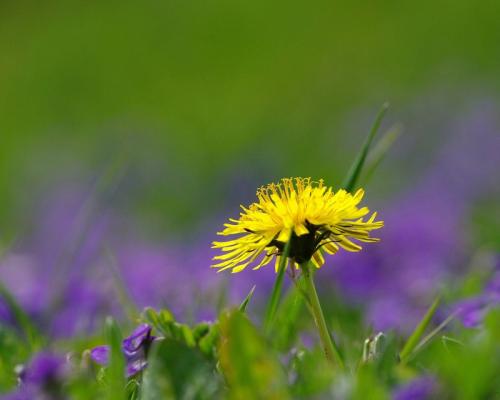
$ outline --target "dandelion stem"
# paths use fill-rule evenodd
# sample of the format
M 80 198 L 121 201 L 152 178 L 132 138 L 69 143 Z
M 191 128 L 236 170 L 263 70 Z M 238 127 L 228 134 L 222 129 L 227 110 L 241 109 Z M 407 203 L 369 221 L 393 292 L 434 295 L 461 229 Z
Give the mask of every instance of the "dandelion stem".
M 333 363 L 337 363 L 343 370 L 344 364 L 341 355 L 334 341 L 329 332 L 317 293 L 313 277 L 313 273 L 308 261 L 300 265 L 304 278 L 306 300 L 309 302 L 310 306 L 309 308 L 315 321 L 325 354 L 326 358 Z

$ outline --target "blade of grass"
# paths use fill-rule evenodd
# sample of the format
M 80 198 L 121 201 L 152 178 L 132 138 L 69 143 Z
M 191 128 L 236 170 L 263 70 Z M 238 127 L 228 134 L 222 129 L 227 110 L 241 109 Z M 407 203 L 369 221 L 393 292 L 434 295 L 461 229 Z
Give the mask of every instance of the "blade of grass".
M 122 351 L 122 334 L 116 322 L 109 316 L 106 320 L 106 339 L 110 346 L 111 354 L 110 362 L 107 371 L 107 388 L 108 392 L 106 398 L 112 400 L 122 400 L 126 399 L 126 382 L 125 373 L 126 363 L 124 355 Z
M 413 358 L 416 354 L 419 351 L 428 343 L 441 331 L 451 322 L 459 312 L 461 310 L 457 310 L 451 314 L 441 323 L 433 330 L 421 340 L 417 346 L 414 349 L 410 355 L 409 359 Z
M 57 309 L 64 300 L 63 289 L 67 282 L 70 267 L 75 256 L 84 243 L 91 226 L 92 217 L 95 216 L 98 206 L 105 198 L 110 198 L 125 175 L 128 164 L 128 152 L 123 150 L 114 157 L 99 176 L 93 186 L 88 195 L 84 200 L 76 215 L 76 219 L 69 234 L 68 240 L 63 246 L 54 266 L 54 278 L 51 282 L 51 291 L 54 295 L 45 313 L 47 317 L 57 312 Z
M 249 302 L 253 296 L 256 286 L 257 285 L 254 285 L 241 304 L 240 303 L 239 310 L 243 313 L 245 313 L 247 306 Z
M 31 352 L 38 350 L 41 347 L 43 339 L 28 315 L 17 302 L 15 298 L 4 285 L 0 282 L 0 297 L 4 300 L 14 319 L 23 333 Z
M 288 261 L 288 256 L 291 244 L 291 240 L 288 240 L 284 247 L 279 266 L 278 271 L 275 282 L 273 288 L 270 300 L 267 306 L 264 327 L 266 332 L 270 331 L 272 326 L 281 295 L 284 277 L 286 268 L 285 267 Z
M 108 246 L 104 246 L 104 254 L 108 262 L 105 264 L 109 267 L 112 277 L 112 281 L 116 291 L 119 302 L 126 314 L 129 319 L 134 322 L 137 321 L 140 315 L 136 305 L 130 295 L 125 282 L 122 275 L 117 263 L 117 260 L 115 255 Z
M 389 105 L 388 103 L 384 103 L 381 109 L 378 113 L 373 124 L 369 134 L 366 139 L 364 144 L 350 168 L 346 178 L 343 183 L 342 186 L 345 190 L 349 192 L 354 189 L 359 178 L 360 174 L 362 170 L 373 140 L 380 126 L 382 120 L 385 114 L 388 109 Z
M 415 349 L 419 342 L 436 311 L 438 306 L 440 302 L 440 297 L 438 297 L 432 304 L 429 308 L 424 316 L 416 328 L 408 339 L 400 353 L 400 357 L 401 363 L 407 362 L 411 353 Z
M 373 174 L 385 157 L 395 142 L 399 137 L 403 130 L 402 124 L 396 124 L 383 134 L 380 140 L 376 143 L 371 151 L 370 151 L 366 161 L 366 166 L 365 168 L 366 172 L 364 175 L 363 182 L 369 181 L 373 175 Z

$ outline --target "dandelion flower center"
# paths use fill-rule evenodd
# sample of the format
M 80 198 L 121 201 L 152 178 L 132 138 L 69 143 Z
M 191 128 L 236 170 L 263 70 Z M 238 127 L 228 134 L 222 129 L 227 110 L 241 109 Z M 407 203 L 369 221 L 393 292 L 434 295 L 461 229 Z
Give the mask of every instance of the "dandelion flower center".
M 286 243 L 290 241 L 288 258 L 297 266 L 310 260 L 319 268 L 324 264 L 323 252 L 334 254 L 341 248 L 353 252 L 361 251 L 361 247 L 357 242 L 378 242 L 377 238 L 370 237 L 370 231 L 383 227 L 383 221 L 375 221 L 376 215 L 375 211 L 365 222 L 363 218 L 370 212 L 367 207 L 357 207 L 365 192 L 361 189 L 352 194 L 342 189 L 334 192 L 332 188 L 325 186 L 323 180 L 313 181 L 309 178 L 283 178 L 278 184 L 272 183 L 258 189 L 256 202 L 247 207 L 241 206 L 242 210 L 238 219 L 231 219 L 224 225 L 225 229 L 217 234 L 224 236 L 237 236 L 233 239 L 213 242 L 212 247 L 220 249 L 223 253 L 214 257 L 216 263 L 211 266 L 222 271 L 230 268 L 233 273 L 239 272 L 250 266 L 254 269 L 260 269 L 276 258 L 275 266 L 277 270 Z

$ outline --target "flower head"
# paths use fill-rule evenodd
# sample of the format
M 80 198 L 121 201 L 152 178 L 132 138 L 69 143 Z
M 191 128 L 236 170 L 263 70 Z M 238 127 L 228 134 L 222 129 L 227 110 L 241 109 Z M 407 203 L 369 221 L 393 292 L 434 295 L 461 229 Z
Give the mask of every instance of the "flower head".
M 230 219 L 230 223 L 225 224 L 225 229 L 217 234 L 224 236 L 241 235 L 235 239 L 213 243 L 212 247 L 221 249 L 223 254 L 213 257 L 219 262 L 211 266 L 220 270 L 232 269 L 233 273 L 239 272 L 249 266 L 258 269 L 266 265 L 276 256 L 275 268 L 277 269 L 286 244 L 290 242 L 288 256 L 296 266 L 312 259 L 313 264 L 318 268 L 324 264 L 323 250 L 329 254 L 334 254 L 341 248 L 353 252 L 361 251 L 361 246 L 352 239 L 362 242 L 375 242 L 379 240 L 369 236 L 371 230 L 383 227 L 383 221 L 375 221 L 376 212 L 367 221 L 362 220 L 370 211 L 367 207 L 357 208 L 364 194 L 361 188 L 354 195 L 342 189 L 334 192 L 332 188 L 324 185 L 323 180 L 317 182 L 307 178 L 283 178 L 279 184 L 272 183 L 257 190 L 258 201 L 247 207 L 241 206 L 242 210 L 239 219 Z
M 126 373 L 127 377 L 133 376 L 147 367 L 147 354 L 150 346 L 157 338 L 151 335 L 152 328 L 146 324 L 141 324 L 133 331 L 131 335 L 126 338 L 122 341 L 122 351 L 125 356 L 127 365 L 126 368 Z M 105 345 L 95 347 L 91 350 L 90 355 L 93 361 L 101 365 L 108 365 L 110 358 L 110 347 Z

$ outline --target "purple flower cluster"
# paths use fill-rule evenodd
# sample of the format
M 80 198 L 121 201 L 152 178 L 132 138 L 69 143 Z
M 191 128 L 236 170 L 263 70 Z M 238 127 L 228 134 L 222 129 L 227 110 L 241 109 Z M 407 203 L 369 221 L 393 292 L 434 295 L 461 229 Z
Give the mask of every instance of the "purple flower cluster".
M 487 312 L 493 308 L 500 306 L 500 271 L 497 271 L 490 280 L 484 289 L 480 294 L 473 297 L 467 298 L 460 301 L 454 305 L 454 308 L 458 314 L 458 317 L 466 328 L 474 328 L 480 326 Z
M 26 367 L 21 367 L 19 374 L 19 388 L 14 392 L 1 398 L 8 400 L 24 400 L 41 399 L 39 400 L 49 399 L 53 400 L 65 398 L 62 393 L 62 387 L 70 372 L 69 366 L 65 358 L 50 352 L 42 352 L 35 355 Z
M 133 331 L 131 335 L 124 339 L 122 343 L 122 350 L 126 360 L 126 373 L 127 377 L 133 376 L 147 367 L 147 357 L 151 344 L 159 338 L 151 335 L 152 328 L 146 324 L 141 324 Z M 106 366 L 109 362 L 110 358 L 110 348 L 108 345 L 104 345 L 93 348 L 90 353 L 93 361 L 100 365 Z

